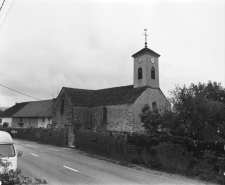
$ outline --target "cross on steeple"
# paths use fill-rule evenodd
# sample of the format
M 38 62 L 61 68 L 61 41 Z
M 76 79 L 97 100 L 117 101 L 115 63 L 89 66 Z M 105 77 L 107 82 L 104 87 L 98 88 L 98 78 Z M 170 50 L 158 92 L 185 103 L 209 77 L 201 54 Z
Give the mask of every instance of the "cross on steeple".
M 147 32 L 146 34 L 147 29 L 144 29 L 145 33 L 144 32 L 145 40 L 145 48 L 147 48 L 147 35 L 148 37 Z

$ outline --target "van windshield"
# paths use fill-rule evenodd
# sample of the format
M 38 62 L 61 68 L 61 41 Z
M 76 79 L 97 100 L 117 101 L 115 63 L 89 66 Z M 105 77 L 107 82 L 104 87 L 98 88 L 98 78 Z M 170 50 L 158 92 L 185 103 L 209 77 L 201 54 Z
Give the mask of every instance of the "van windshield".
M 0 144 L 0 158 L 7 157 L 14 157 L 15 156 L 15 152 L 14 147 L 12 144 Z

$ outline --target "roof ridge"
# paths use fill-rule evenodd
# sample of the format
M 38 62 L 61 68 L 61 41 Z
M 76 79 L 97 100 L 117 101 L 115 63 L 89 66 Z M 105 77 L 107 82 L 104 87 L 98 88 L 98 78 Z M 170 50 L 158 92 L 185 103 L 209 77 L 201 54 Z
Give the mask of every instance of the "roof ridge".
M 134 85 L 128 85 L 124 86 L 121 86 L 113 87 L 102 89 L 97 89 L 96 91 L 110 89 L 121 88 L 133 86 Z
M 85 89 L 75 88 L 67 87 L 63 87 L 61 88 L 68 89 L 81 90 L 94 91 L 96 90 L 89 89 Z
M 133 58 L 140 55 L 145 53 L 149 53 L 153 55 L 153 56 L 160 57 L 160 55 L 152 50 L 148 48 L 144 48 L 132 55 Z
M 94 91 L 95 92 L 101 90 L 113 89 L 118 88 L 123 88 L 133 86 L 132 83 L 131 85 L 119 86 L 107 88 L 99 89 L 93 90 L 95 89 L 91 90 L 93 89 L 83 89 L 77 88 L 63 87 L 65 89 L 79 90 L 90 91 Z
M 39 102 L 48 101 L 52 101 L 54 99 L 49 99 L 45 100 L 33 101 L 28 102 L 28 103 Z

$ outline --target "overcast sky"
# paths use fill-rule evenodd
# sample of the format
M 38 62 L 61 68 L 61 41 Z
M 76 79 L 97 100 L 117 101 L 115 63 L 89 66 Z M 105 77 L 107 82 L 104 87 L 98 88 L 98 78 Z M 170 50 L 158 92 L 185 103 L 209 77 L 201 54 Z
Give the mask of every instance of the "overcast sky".
M 206 84 L 209 80 L 219 82 L 225 87 L 225 0 L 199 1 L 177 1 L 173 0 L 163 1 L 143 1 L 139 0 L 119 1 L 113 0 L 109 1 L 79 0 L 6 0 L 0 19 L 0 84 L 29 95 L 41 99 L 50 99 L 54 96 L 64 87 L 88 89 L 99 89 L 133 84 L 133 54 L 144 48 L 144 29 L 147 28 L 148 39 L 148 48 L 160 54 L 159 63 L 160 88 L 168 98 L 168 91 L 175 88 L 175 83 L 181 86 L 201 82 Z M 35 100 L 0 86 L 0 107 L 11 107 L 17 102 L 35 101 Z M 3 0 L 0 0 L 1 5 Z

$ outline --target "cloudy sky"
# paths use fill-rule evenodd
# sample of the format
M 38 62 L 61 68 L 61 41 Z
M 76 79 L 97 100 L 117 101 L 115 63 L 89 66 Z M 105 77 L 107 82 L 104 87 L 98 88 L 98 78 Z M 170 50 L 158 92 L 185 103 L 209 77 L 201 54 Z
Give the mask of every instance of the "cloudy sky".
M 49 99 L 56 96 L 62 87 L 67 87 L 89 89 L 99 89 L 133 84 L 133 60 L 132 55 L 144 47 L 144 29 L 147 28 L 148 40 L 148 47 L 161 55 L 159 59 L 160 87 L 168 98 L 168 91 L 175 88 L 175 83 L 181 86 L 201 82 L 206 84 L 209 80 L 219 82 L 225 87 L 225 0 L 200 1 L 150 0 L 146 1 L 138 0 L 110 0 L 106 1 L 90 0 L 6 0 L 0 15 L 0 84 L 28 95 L 41 99 Z M 34 99 L 15 92 L 0 85 L 0 107 L 11 107 L 17 102 L 36 101 Z M 1 5 L 4 0 L 0 0 Z

